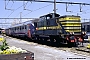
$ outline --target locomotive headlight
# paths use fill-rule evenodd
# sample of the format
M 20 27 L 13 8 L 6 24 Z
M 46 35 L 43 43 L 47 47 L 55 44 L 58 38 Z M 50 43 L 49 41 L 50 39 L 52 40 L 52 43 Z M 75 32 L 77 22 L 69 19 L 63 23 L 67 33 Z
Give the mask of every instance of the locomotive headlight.
M 31 57 L 34 58 L 34 54 L 32 54 Z
M 38 30 L 38 28 L 35 29 Z

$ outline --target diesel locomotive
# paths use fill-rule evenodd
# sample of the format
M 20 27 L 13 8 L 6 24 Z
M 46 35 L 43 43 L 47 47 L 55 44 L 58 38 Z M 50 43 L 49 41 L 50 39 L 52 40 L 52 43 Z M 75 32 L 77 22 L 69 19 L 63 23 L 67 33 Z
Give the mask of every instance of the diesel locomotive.
M 67 37 L 69 36 L 70 32 L 73 32 L 75 36 L 76 37 L 80 38 L 81 32 L 81 17 L 80 16 L 68 15 L 60 16 L 59 14 L 51 13 L 50 13 L 42 16 L 40 16 L 39 21 L 33 23 L 34 25 L 31 24 L 31 22 L 28 21 L 27 23 L 23 22 L 25 23 L 18 24 L 9 28 L 8 28 L 5 30 L 7 35 L 17 36 L 27 38 L 27 37 L 33 40 L 40 41 L 44 41 L 42 43 L 50 42 L 49 43 L 49 44 L 53 44 L 54 43 L 58 44 L 63 43 L 61 44 L 68 43 L 67 40 L 68 42 Z M 76 41 L 73 41 L 73 43 L 76 43 Z

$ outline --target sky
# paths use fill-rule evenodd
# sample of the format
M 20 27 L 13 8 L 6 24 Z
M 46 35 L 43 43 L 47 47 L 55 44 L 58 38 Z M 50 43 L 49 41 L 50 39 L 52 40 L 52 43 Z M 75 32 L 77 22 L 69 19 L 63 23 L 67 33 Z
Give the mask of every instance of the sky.
M 54 8 L 54 4 L 50 3 L 40 2 L 33 2 L 27 1 L 29 2 L 25 1 L 6 1 L 6 2 L 3 0 L 4 1 L 1 0 L 0 3 L 0 18 L 20 18 L 21 15 L 21 18 L 38 18 L 43 15 L 50 13 L 52 13 Z M 81 13 L 80 10 L 80 5 L 73 5 L 69 4 L 68 7 L 68 9 L 67 10 L 72 12 L 66 12 L 66 4 L 62 4 L 58 3 L 57 4 L 56 6 L 57 10 L 56 12 L 62 16 L 63 15 L 77 15 L 78 13 L 79 17 L 80 15 L 82 20 L 85 19 L 90 19 L 89 15 L 90 17 L 90 6 L 86 6 L 85 4 L 85 6 L 83 5 L 81 10 L 83 11 Z M 63 2 L 70 2 L 85 3 L 89 3 L 90 5 L 90 0 L 57 0 L 55 1 Z M 12 23 L 17 23 L 21 20 L 15 19 L 5 19 L 7 20 L 3 19 L 0 19 L 0 23 L 11 23 L 14 24 Z M 10 24 L 0 24 L 0 26 L 1 28 L 8 27 Z M 28 20 L 30 19 L 25 19 L 20 22 L 23 22 Z M 55 0 L 42 0 L 45 1 L 53 1 Z M 5 8 L 6 6 L 6 10 Z M 23 5 L 24 4 L 26 5 Z M 24 10 L 25 9 L 27 10 Z

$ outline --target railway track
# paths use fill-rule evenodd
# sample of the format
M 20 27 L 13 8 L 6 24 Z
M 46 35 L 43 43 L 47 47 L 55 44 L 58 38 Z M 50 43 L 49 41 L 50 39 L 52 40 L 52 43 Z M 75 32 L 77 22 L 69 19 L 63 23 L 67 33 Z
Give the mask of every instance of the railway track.
M 62 50 L 67 52 L 71 52 L 75 54 L 76 55 L 82 55 L 80 56 L 90 57 L 90 49 L 88 49 L 84 47 L 78 47 L 80 48 L 76 47 L 69 48 L 67 47 L 58 47 L 60 48 L 56 48 L 54 49 Z
M 77 51 L 80 51 L 90 53 L 90 49 L 88 49 L 84 47 L 80 48 L 76 48 Z
M 83 56 L 87 56 L 90 57 L 90 49 L 88 49 L 85 47 L 74 47 L 70 48 L 66 47 L 66 45 L 61 47 L 53 46 L 48 45 L 48 46 L 46 44 L 47 49 L 48 47 L 52 48 L 59 50 L 62 50 L 67 52 L 71 52 L 75 54 Z M 40 43 L 40 45 L 44 45 L 42 44 Z M 11 38 L 11 37 L 10 36 L 10 38 Z M 36 43 L 36 42 L 35 41 L 35 43 Z

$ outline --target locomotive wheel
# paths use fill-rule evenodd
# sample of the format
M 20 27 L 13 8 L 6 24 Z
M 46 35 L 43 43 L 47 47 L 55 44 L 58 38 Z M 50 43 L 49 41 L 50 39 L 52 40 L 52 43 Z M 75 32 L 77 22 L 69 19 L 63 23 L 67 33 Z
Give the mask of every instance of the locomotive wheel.
M 37 34 L 34 38 L 36 43 L 37 41 L 37 44 L 39 40 L 39 36 Z
M 38 43 L 40 43 L 41 45 L 42 41 L 42 37 L 38 37 Z
M 54 39 L 54 46 L 59 46 L 60 42 L 59 40 L 60 40 L 58 36 L 55 36 Z
M 74 45 L 74 47 L 78 47 L 78 42 L 75 42 Z
M 48 41 L 48 38 L 44 38 L 44 44 L 48 45 L 46 44 L 48 44 L 47 39 Z
M 49 44 L 50 46 L 54 46 L 55 45 L 54 42 L 55 36 L 50 36 L 50 40 Z

